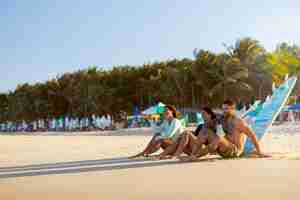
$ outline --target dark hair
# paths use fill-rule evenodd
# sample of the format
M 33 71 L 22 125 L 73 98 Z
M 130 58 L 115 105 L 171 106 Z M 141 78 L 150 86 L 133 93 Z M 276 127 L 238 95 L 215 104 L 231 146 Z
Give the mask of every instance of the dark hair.
M 214 119 L 212 120 L 216 119 L 216 115 L 212 110 L 211 108 L 207 107 L 203 107 L 202 110 L 209 114 L 211 117 L 211 119 Z
M 174 118 L 177 118 L 178 116 L 178 114 L 176 110 L 175 106 L 171 105 L 166 105 L 165 108 L 171 111 Z
M 226 100 L 222 103 L 229 106 L 235 106 L 235 102 L 231 100 Z

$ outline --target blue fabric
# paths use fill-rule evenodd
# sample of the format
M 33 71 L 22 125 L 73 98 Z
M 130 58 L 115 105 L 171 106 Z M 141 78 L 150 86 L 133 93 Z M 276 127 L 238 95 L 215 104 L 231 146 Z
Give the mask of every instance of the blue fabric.
M 250 113 L 244 117 L 246 118 L 250 118 L 253 123 L 249 124 L 252 129 L 256 134 L 257 139 L 260 140 L 267 131 L 267 130 L 278 115 L 280 111 L 283 107 L 287 100 L 287 98 L 294 87 L 297 80 L 296 76 L 291 78 L 287 79 L 279 88 L 275 89 L 272 96 L 265 101 L 262 105 L 258 106 L 255 115 L 254 113 Z M 249 153 L 253 150 L 254 146 L 250 140 L 248 138 L 245 145 L 245 153 Z

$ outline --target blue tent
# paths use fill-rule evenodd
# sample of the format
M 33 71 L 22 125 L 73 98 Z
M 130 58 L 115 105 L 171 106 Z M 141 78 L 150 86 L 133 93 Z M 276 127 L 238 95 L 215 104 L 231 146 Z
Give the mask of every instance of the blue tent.
M 300 110 L 300 103 L 295 103 L 297 104 L 290 105 L 288 108 L 288 110 Z

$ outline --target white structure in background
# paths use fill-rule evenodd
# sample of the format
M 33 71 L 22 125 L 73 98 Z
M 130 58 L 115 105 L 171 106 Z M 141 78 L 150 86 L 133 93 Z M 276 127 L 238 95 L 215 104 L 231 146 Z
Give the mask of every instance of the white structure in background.
M 7 130 L 9 130 L 10 132 L 12 125 L 13 124 L 9 121 L 7 124 Z
M 100 128 L 100 117 L 98 115 L 95 120 L 95 126 L 98 128 Z
M 84 119 L 82 118 L 79 122 L 79 127 L 81 130 L 84 126 Z
M 71 130 L 71 122 L 70 124 L 71 120 L 67 115 L 65 118 L 65 129 L 69 131 Z
M 74 123 L 75 119 L 71 118 L 69 118 L 69 123 L 68 121 L 69 125 L 69 130 L 71 130 L 75 129 L 75 127 Z
M 97 118 L 96 123 L 98 128 L 103 129 L 105 129 L 111 127 L 112 123 L 112 119 L 110 115 L 108 114 L 101 116 L 101 118 Z
M 59 129 L 63 129 L 63 118 L 60 118 L 59 121 Z
M 51 129 L 56 129 L 56 123 L 55 119 L 52 119 L 51 122 Z
M 33 130 L 36 131 L 37 129 L 37 122 L 35 121 L 33 121 Z
M 104 129 L 103 123 L 104 117 L 105 116 L 102 116 L 98 118 L 98 128 L 103 129 Z
M 84 128 L 88 127 L 88 119 L 84 117 L 82 120 L 82 128 Z
M 45 127 L 44 120 L 40 119 L 38 121 L 38 128 L 44 129 Z
M 27 129 L 27 124 L 24 119 L 22 122 L 22 129 L 25 130 Z
M 276 89 L 275 83 L 273 81 L 272 86 L 272 91 L 273 93 Z
M 111 127 L 112 124 L 112 120 L 110 115 L 108 113 L 106 116 L 106 126 L 107 128 Z
M 39 118 L 37 121 L 37 129 L 40 128 L 41 128 L 41 120 Z
M 71 129 L 75 129 L 79 128 L 79 124 L 78 120 L 80 119 L 77 118 L 72 118 L 71 121 Z
M 93 113 L 92 118 L 92 125 L 95 126 L 96 126 L 96 117 Z
M 100 128 L 103 129 L 105 129 L 107 126 L 107 119 L 105 115 L 104 114 L 101 118 L 100 124 Z

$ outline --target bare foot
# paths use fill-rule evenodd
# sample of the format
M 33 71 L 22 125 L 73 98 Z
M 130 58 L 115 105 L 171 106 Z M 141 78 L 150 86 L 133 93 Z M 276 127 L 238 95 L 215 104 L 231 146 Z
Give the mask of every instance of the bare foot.
M 132 156 L 128 157 L 128 159 L 132 159 L 140 157 L 144 156 L 143 157 L 146 155 L 139 153 L 141 154 L 139 154 Z
M 198 159 L 195 155 L 191 155 L 189 156 L 182 156 L 176 157 L 181 161 L 189 162 L 198 160 Z
M 174 156 L 168 155 L 166 156 L 160 156 L 158 157 L 160 161 L 161 160 L 170 159 L 174 158 Z

